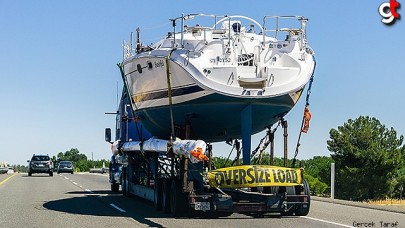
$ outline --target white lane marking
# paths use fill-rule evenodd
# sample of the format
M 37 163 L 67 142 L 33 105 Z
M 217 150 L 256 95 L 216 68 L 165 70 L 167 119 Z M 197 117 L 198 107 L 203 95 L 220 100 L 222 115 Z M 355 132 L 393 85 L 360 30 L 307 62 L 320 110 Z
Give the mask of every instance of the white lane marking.
M 67 180 L 69 180 L 69 178 L 65 177 L 63 177 Z
M 78 185 L 76 182 L 72 182 L 73 184 Z
M 322 222 L 331 224 L 340 226 L 345 227 L 353 228 L 351 227 L 353 226 L 350 226 L 342 224 L 329 221 L 315 218 L 310 217 L 306 216 L 302 216 L 300 217 L 308 219 Z
M 122 209 L 115 205 L 116 204 L 111 203 L 110 206 L 114 207 L 114 208 L 122 213 L 125 213 L 126 211 Z

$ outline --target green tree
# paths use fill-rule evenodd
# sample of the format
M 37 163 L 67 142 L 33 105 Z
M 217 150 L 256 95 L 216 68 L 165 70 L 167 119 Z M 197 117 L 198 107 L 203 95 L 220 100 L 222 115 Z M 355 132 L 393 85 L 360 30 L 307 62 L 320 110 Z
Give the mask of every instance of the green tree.
M 305 160 L 304 162 L 305 174 L 308 174 L 322 182 L 330 186 L 330 182 L 331 164 L 332 163 L 334 162 L 332 158 L 328 156 L 315 156 L 311 159 Z
M 80 160 L 74 163 L 75 171 L 78 172 L 86 172 L 90 170 L 91 167 L 92 169 L 92 162 L 88 160 Z
M 317 178 L 305 172 L 304 173 L 304 179 L 308 181 L 309 187 L 310 185 L 311 194 L 316 195 L 323 195 L 327 193 L 328 192 L 329 186 L 325 183 L 321 181 Z
M 20 172 L 20 173 L 22 172 L 26 173 L 24 172 L 28 172 L 28 167 L 23 165 L 14 165 L 12 166 L 14 171 L 16 172 Z
M 399 169 L 404 165 L 405 147 L 402 145 L 403 141 L 403 135 L 397 137 L 396 131 L 392 128 L 388 129 L 375 118 L 361 116 L 354 120 L 350 119 L 337 129 L 330 129 L 330 140 L 327 141 L 329 151 L 332 151 L 332 157 L 336 163 L 336 194 L 337 198 L 358 200 L 382 198 L 388 196 L 390 191 L 390 183 L 396 176 Z
M 227 159 L 223 157 L 214 157 L 213 156 L 212 161 L 214 165 L 215 169 L 223 168 L 227 166 L 231 166 L 230 165 L 232 161 L 227 161 Z
M 56 157 L 54 156 L 53 155 L 52 160 L 54 165 L 54 169 L 56 169 L 60 161 L 72 161 L 74 167 L 80 171 L 89 171 L 90 166 L 91 168 L 91 163 L 87 160 L 87 156 L 83 154 L 81 154 L 77 148 L 72 148 L 69 150 L 64 152 L 59 152 Z
M 393 197 L 398 198 L 400 198 L 401 194 L 401 185 L 403 190 L 405 187 L 405 166 L 404 166 L 399 170 L 397 171 L 396 180 L 392 182 L 393 186 L 392 187 L 393 193 Z M 405 191 L 402 191 L 402 197 L 403 199 L 405 195 Z
M 57 156 L 57 159 L 60 161 L 64 160 L 68 161 L 77 162 L 81 160 L 87 160 L 87 156 L 83 154 L 80 154 L 79 150 L 77 148 L 73 148 L 68 151 L 64 152 L 66 153 L 59 152 Z

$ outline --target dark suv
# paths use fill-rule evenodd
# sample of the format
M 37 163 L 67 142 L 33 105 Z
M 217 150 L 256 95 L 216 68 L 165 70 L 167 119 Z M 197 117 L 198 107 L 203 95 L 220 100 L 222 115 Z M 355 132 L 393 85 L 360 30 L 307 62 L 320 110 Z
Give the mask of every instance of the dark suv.
M 32 176 L 32 173 L 47 173 L 50 175 L 48 176 L 53 176 L 53 165 L 51 160 L 49 156 L 47 155 L 35 155 L 35 153 L 31 159 L 32 160 L 28 160 L 29 164 L 28 172 L 28 176 Z

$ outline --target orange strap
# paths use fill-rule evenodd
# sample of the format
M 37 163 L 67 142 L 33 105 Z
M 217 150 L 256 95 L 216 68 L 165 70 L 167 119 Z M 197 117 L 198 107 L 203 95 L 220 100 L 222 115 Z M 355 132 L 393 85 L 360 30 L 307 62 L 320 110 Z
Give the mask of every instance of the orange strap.
M 305 107 L 304 112 L 304 124 L 302 129 L 300 130 L 304 133 L 307 133 L 309 129 L 309 123 L 311 119 L 312 115 L 308 107 Z

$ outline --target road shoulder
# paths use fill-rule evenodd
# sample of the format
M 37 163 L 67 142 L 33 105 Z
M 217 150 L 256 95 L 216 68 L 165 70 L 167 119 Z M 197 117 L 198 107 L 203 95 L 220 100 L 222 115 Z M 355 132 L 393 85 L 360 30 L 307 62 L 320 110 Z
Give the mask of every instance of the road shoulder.
M 317 201 L 327 202 L 329 203 L 345 205 L 357 207 L 379 210 L 391 212 L 401 213 L 405 214 L 405 205 L 373 205 L 365 203 L 343 200 L 327 198 L 314 196 L 311 196 L 311 199 Z

